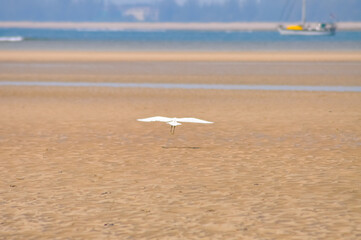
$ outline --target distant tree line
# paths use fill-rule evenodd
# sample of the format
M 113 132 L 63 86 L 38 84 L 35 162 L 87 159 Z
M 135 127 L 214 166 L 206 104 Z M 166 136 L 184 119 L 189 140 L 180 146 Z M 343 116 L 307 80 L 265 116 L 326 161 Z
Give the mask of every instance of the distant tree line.
M 117 5 L 111 1 L 101 0 L 0 0 L 0 21 L 138 21 L 132 16 L 124 13 L 131 8 L 148 8 L 157 13 L 157 17 L 145 18 L 145 21 L 174 22 L 211 22 L 260 21 L 299 21 L 301 18 L 301 0 L 245 0 L 241 1 L 237 0 L 226 0 L 223 4 L 217 3 L 202 4 L 196 0 L 189 0 L 180 6 L 175 0 L 166 0 L 156 1 L 151 4 L 147 4 Z M 361 21 L 361 0 L 309 0 L 307 7 L 307 19 L 311 21 L 326 21 L 331 19 L 343 21 Z

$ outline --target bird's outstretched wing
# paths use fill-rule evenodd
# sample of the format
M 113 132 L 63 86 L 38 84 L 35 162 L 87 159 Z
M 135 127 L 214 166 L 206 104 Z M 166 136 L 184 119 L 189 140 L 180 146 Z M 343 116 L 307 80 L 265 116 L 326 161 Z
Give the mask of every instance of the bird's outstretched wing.
M 195 118 L 177 118 L 175 119 L 179 122 L 183 122 L 198 123 L 203 123 L 210 124 L 214 122 L 212 122 L 203 120 Z
M 162 122 L 168 122 L 172 120 L 172 118 L 157 116 L 148 118 L 141 119 L 137 119 L 138 121 L 147 122 L 159 121 Z

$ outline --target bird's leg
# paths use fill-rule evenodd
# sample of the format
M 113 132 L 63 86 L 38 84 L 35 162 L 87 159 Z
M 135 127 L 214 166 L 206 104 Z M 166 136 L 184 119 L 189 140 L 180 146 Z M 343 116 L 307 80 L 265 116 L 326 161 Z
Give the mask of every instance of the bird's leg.
M 172 134 L 173 126 L 171 125 L 170 133 Z
M 175 129 L 176 126 L 173 126 L 173 130 L 172 134 L 174 135 Z

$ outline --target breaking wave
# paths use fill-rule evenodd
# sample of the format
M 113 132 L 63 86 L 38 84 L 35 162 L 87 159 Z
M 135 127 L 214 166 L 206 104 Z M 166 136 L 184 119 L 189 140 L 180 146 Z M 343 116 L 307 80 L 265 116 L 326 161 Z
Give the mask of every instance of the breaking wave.
M 1 37 L 0 35 L 0 42 L 19 42 L 24 40 L 24 38 L 20 36 L 5 36 Z

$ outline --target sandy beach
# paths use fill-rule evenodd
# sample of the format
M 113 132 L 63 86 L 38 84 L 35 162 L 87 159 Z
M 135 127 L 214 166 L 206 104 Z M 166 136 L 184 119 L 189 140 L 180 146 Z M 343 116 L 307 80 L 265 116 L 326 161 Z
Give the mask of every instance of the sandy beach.
M 108 52 L 86 51 L 22 51 L 4 50 L 0 52 L 0 62 L 140 62 L 227 62 L 312 62 L 361 62 L 361 51 L 345 52 L 340 51 L 330 52 L 249 52 L 183 52 L 179 51 L 175 52 Z
M 359 239 L 361 235 L 361 93 L 272 91 L 196 90 L 169 89 L 62 87 L 19 87 L 0 86 L 0 239 Z M 287 55 L 287 62 L 281 53 L 268 61 L 261 53 L 240 58 L 232 53 L 206 61 L 210 55 L 198 56 L 165 54 L 152 62 L 149 53 L 120 54 L 100 53 L 101 59 L 82 53 L 4 52 L 0 53 L 0 81 L 127 82 L 216 83 L 239 84 L 337 85 L 360 86 L 360 53 L 323 56 L 301 53 L 293 58 Z M 135 119 L 156 116 L 195 117 L 216 122 L 211 125 L 187 124 L 177 127 L 175 135 L 170 135 L 168 125 L 161 123 L 141 123 Z M 309 56 L 320 56 L 317 60 Z

